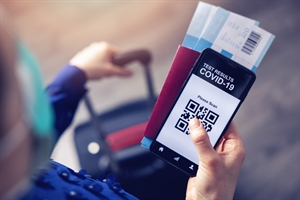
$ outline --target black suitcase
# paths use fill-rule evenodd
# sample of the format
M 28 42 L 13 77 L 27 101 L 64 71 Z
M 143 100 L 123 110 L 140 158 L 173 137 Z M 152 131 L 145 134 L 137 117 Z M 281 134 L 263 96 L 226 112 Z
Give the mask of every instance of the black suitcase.
M 144 69 L 147 89 L 148 91 L 148 97 L 123 104 L 105 113 L 96 114 L 87 95 L 83 98 L 91 117 L 89 121 L 79 125 L 75 128 L 74 139 L 81 167 L 86 170 L 95 179 L 98 174 L 105 173 L 107 176 L 110 172 L 116 174 L 117 180 L 126 191 L 141 199 L 184 199 L 188 177 L 180 171 L 171 166 L 150 153 L 147 149 L 141 147 L 140 142 L 141 140 L 156 99 L 153 89 L 150 67 L 151 56 L 149 52 L 145 50 L 138 50 L 116 56 L 114 59 L 115 64 L 122 66 L 133 61 L 139 61 Z

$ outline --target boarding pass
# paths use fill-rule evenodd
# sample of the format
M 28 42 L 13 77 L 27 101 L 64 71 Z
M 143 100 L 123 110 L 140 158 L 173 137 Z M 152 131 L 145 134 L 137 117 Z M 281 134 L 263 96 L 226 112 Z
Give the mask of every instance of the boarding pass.
M 159 96 L 147 125 L 142 142 L 142 147 L 149 148 L 156 137 L 158 132 L 162 126 L 172 107 L 182 86 L 194 64 L 201 53 L 206 48 L 211 48 L 220 53 L 253 71 L 256 70 L 272 42 L 275 36 L 262 29 L 258 26 L 259 22 L 228 11 L 222 8 L 211 5 L 200 1 L 192 19 L 183 42 L 178 48 L 167 77 Z
M 239 63 L 252 71 L 256 71 L 260 63 L 275 37 L 275 36 L 259 27 L 259 22 L 228 11 L 220 7 L 217 7 L 200 1 L 195 12 L 183 42 L 183 46 L 190 48 L 199 52 L 201 52 L 206 48 L 211 48 Z

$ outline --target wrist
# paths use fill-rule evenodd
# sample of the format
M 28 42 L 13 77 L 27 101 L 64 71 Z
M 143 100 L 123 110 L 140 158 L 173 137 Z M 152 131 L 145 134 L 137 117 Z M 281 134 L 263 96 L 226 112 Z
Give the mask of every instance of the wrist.
M 234 188 L 232 191 L 232 189 L 225 186 L 223 186 L 223 190 L 219 188 L 221 187 L 216 185 L 209 188 L 203 189 L 203 188 L 199 190 L 198 188 L 194 188 L 186 193 L 186 200 L 208 200 L 206 199 L 213 200 L 232 200 L 234 195 Z M 201 187 L 202 186 L 198 187 L 201 188 Z

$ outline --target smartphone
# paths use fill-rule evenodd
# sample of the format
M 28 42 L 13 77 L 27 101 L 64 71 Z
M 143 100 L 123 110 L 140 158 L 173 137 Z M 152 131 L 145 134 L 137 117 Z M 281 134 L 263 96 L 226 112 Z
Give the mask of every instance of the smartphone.
M 171 110 L 165 120 L 159 132 L 150 147 L 150 151 L 154 154 L 168 162 L 181 170 L 191 176 L 195 176 L 198 169 L 198 156 L 195 148 L 189 135 L 188 123 L 191 119 L 196 117 L 200 120 L 207 132 L 211 143 L 215 148 L 219 140 L 247 95 L 256 78 L 255 73 L 232 60 L 209 48 L 204 50 L 196 62 L 182 87 L 180 92 Z

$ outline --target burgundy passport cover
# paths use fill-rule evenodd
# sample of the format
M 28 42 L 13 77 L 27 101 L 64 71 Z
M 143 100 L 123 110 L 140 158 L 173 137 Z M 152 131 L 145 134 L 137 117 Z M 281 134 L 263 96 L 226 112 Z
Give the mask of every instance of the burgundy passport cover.
M 179 93 L 184 82 L 189 74 L 190 71 L 194 65 L 197 59 L 201 54 L 198 52 L 182 46 L 179 46 L 176 53 L 169 72 L 165 82 L 162 88 L 162 90 L 158 98 L 153 110 L 149 121 L 145 131 L 144 136 L 151 139 L 155 139 L 156 135 L 157 135 L 169 112 Z

